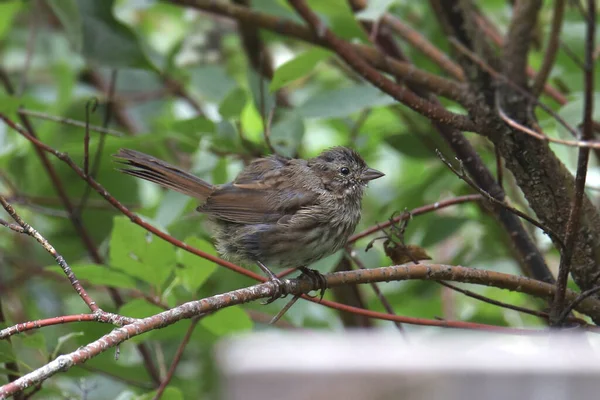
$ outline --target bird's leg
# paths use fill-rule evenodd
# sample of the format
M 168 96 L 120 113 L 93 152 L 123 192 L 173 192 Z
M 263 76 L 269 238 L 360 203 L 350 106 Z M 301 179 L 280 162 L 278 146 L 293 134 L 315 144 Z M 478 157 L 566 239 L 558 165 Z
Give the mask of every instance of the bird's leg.
M 297 268 L 303 273 L 300 276 L 301 279 L 304 275 L 313 282 L 319 288 L 320 292 L 320 302 L 323 298 L 324 294 L 327 287 L 327 282 L 325 276 L 320 273 L 319 271 L 302 266 Z
M 256 263 L 269 279 L 275 286 L 276 290 L 274 294 L 267 301 L 262 303 L 264 305 L 269 304 L 282 297 L 287 296 L 286 287 L 284 283 L 265 265 L 262 262 L 258 261 Z

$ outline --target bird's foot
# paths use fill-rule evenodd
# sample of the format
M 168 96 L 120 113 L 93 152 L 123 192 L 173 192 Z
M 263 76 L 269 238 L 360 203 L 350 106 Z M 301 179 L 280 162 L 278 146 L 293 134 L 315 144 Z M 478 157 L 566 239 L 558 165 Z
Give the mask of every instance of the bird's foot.
M 271 276 L 268 282 L 269 282 L 273 283 L 275 287 L 275 291 L 273 294 L 269 299 L 264 302 L 262 302 L 263 306 L 271 303 L 280 298 L 284 298 L 288 295 L 287 288 L 286 284 L 281 280 L 275 276 L 272 277 Z
M 310 269 L 306 267 L 299 267 L 298 269 L 302 272 L 299 278 L 307 277 L 312 283 L 316 285 L 320 291 L 320 297 L 319 302 L 323 299 L 324 294 L 327 287 L 327 281 L 324 275 L 318 271 L 314 269 Z
M 271 297 L 266 301 L 261 304 L 265 305 L 269 304 L 280 298 L 286 297 L 288 295 L 287 288 L 286 284 L 280 279 L 267 267 L 261 262 L 257 262 L 257 264 L 260 268 L 269 278 L 268 282 L 274 283 L 275 291 Z

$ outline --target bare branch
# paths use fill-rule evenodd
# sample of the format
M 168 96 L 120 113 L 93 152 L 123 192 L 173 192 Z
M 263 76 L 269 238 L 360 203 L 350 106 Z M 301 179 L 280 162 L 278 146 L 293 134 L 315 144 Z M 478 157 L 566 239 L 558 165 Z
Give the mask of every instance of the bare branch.
M 547 46 L 542 64 L 542 65 L 536 76 L 531 90 L 533 95 L 537 97 L 541 94 L 547 81 L 555 61 L 560 42 L 560 34 L 564 17 L 564 13 L 566 2 L 566 0 L 554 0 L 554 8 L 552 24 Z
M 575 185 L 575 193 L 565 231 L 565 247 L 561 254 L 557 284 L 551 315 L 551 322 L 555 325 L 560 322 L 565 302 L 565 294 L 573 256 L 574 246 L 581 219 L 581 211 L 584 197 L 589 157 L 589 148 L 579 148 Z M 584 79 L 584 108 L 582 132 L 581 136 L 582 140 L 589 140 L 593 138 L 594 76 L 594 60 L 593 56 L 596 26 L 596 5 L 594 0 L 588 0 L 588 19 L 586 37 Z
M 0 195 L 0 203 L 6 211 L 17 223 L 22 228 L 22 232 L 14 227 L 4 224 L 2 224 L 20 233 L 26 234 L 37 240 L 48 253 L 50 253 L 64 272 L 72 286 L 88 307 L 93 312 L 100 310 L 99 306 L 96 303 L 88 294 L 86 290 L 82 286 L 72 270 L 65 260 L 41 234 L 28 224 L 19 216 L 14 208 L 8 203 L 4 197 Z
M 513 9 L 513 14 L 504 47 L 504 54 L 502 58 L 504 63 L 503 68 L 503 72 L 518 86 L 522 88 L 527 88 L 527 75 L 528 55 L 533 31 L 537 21 L 537 17 L 542 5 L 542 0 L 516 0 Z
M 5 398 L 46 380 L 59 372 L 63 372 L 92 358 L 134 337 L 156 329 L 161 329 L 183 319 L 188 319 L 226 307 L 242 304 L 263 298 L 270 298 L 277 289 L 272 282 L 264 283 L 199 300 L 186 303 L 174 308 L 140 320 L 116 329 L 95 341 L 68 354 L 62 355 L 45 365 L 0 388 L 0 398 Z M 505 274 L 493 271 L 437 264 L 420 264 L 407 266 L 396 266 L 365 270 L 338 272 L 325 275 L 328 287 L 352 284 L 397 280 L 418 279 L 459 281 L 493 286 L 506 289 L 519 291 L 544 298 L 551 297 L 555 291 L 555 286 L 523 277 Z M 544 330 L 531 330 L 501 327 L 455 321 L 428 320 L 396 316 L 339 305 L 348 310 L 358 310 L 371 317 L 383 315 L 389 319 L 410 323 L 468 329 L 482 329 L 515 334 L 531 334 L 548 332 Z M 283 280 L 290 294 L 303 294 L 319 288 L 318 283 L 307 279 Z M 597 314 L 600 310 L 600 301 L 590 298 L 585 298 L 577 306 L 578 311 L 588 314 Z M 567 299 L 574 301 L 578 296 L 576 292 L 566 291 Z M 322 301 L 326 306 L 332 302 Z

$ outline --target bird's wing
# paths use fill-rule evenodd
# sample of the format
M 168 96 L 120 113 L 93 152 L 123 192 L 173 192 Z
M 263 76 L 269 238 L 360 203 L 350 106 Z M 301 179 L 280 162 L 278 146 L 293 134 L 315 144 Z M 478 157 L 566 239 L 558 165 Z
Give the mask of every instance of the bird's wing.
M 313 204 L 319 194 L 300 185 L 295 184 L 287 170 L 290 166 L 290 160 L 280 157 L 270 157 L 255 161 L 246 168 L 233 183 L 222 186 L 213 192 L 202 206 L 197 210 L 222 220 L 243 224 L 251 224 L 283 222 L 300 209 Z

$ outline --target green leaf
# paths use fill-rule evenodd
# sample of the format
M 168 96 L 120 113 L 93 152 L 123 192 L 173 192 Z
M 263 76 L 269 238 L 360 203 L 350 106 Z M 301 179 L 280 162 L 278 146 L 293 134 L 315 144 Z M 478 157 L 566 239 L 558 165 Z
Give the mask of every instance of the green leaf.
M 175 264 L 175 254 L 174 247 L 167 242 L 153 235 L 142 228 L 132 223 L 127 217 L 115 217 L 111 236 L 109 253 L 110 265 L 146 282 L 158 286 L 162 285 L 172 272 Z
M 0 93 L 0 113 L 11 115 L 17 112 L 21 104 L 21 100 L 20 98 L 3 93 Z
M 14 361 L 15 357 L 11 343 L 7 340 L 0 340 L 0 362 Z
M 135 279 L 123 273 L 98 264 L 74 264 L 70 266 L 73 271 L 79 280 L 84 280 L 96 285 L 127 289 L 135 289 L 137 286 Z M 48 270 L 59 274 L 64 275 L 63 269 L 58 266 L 52 266 L 45 268 Z
M 7 33 L 11 26 L 15 17 L 20 10 L 24 2 L 17 0 L 12 1 L 6 1 L 0 2 L 0 39 L 2 39 L 6 33 Z
M 164 311 L 163 309 L 153 304 L 149 303 L 143 299 L 135 299 L 129 302 L 128 302 L 119 308 L 119 314 L 125 316 L 132 318 L 144 318 L 152 316 L 160 313 Z
M 167 400 L 183 400 L 184 396 L 180 389 L 172 385 L 167 387 L 163 393 L 161 398 Z M 151 400 L 156 398 L 157 391 L 153 391 L 140 396 L 134 398 L 137 400 Z
M 567 123 L 576 129 L 579 124 L 583 121 L 583 113 L 585 101 L 583 92 L 579 92 L 571 95 L 568 103 L 560 109 L 558 113 L 565 121 Z M 592 113 L 592 117 L 595 121 L 600 120 L 600 93 L 594 93 L 594 105 Z M 557 121 L 557 128 L 561 134 L 565 137 L 572 139 L 572 135 Z
M 411 133 L 403 133 L 386 137 L 385 141 L 395 149 L 405 155 L 411 157 L 421 159 L 426 159 L 435 158 L 436 156 L 435 152 L 431 149 L 424 145 L 423 141 L 417 134 Z
M 435 216 L 437 217 L 431 219 L 431 223 L 426 230 L 425 234 L 420 244 L 423 247 L 434 245 L 451 236 L 456 235 L 461 227 L 468 220 L 465 218 Z
M 75 51 L 80 52 L 82 49 L 83 44 L 82 25 L 81 16 L 79 9 L 75 0 L 48 0 L 47 3 L 57 17 L 64 28 L 67 36 Z
M 222 66 L 216 66 L 210 65 L 208 66 L 201 66 L 190 69 L 189 71 L 191 78 L 191 86 L 198 89 L 205 99 L 213 102 L 220 103 L 231 90 L 236 87 L 236 82 L 229 76 L 226 73 Z
M 33 334 L 19 335 L 21 342 L 24 346 L 45 352 L 47 350 L 45 337 L 42 333 L 38 332 L 34 332 Z
M 182 249 L 178 249 L 177 254 L 180 267 L 176 269 L 176 273 L 185 288 L 189 291 L 193 293 L 207 280 L 217 267 L 215 263 L 193 254 Z M 217 255 L 213 246 L 206 241 L 195 237 L 189 237 L 184 241 L 189 245 L 212 255 Z
M 367 7 L 360 11 L 355 14 L 358 19 L 376 21 L 380 19 L 387 11 L 391 6 L 393 4 L 397 2 L 397 0 L 372 0 L 367 3 Z
M 114 18 L 112 10 L 115 0 L 78 0 L 77 4 L 82 18 L 83 42 L 82 49 L 84 56 L 97 64 L 114 68 L 122 68 L 126 67 L 157 70 L 146 55 L 134 32 Z
M 311 9 L 317 12 L 320 16 L 324 18 L 326 26 L 337 35 L 344 39 L 360 39 L 364 41 L 368 41 L 367 35 L 355 16 L 348 2 L 344 1 L 334 1 L 310 0 L 309 3 Z
M 219 108 L 219 113 L 224 119 L 239 118 L 241 113 L 245 106 L 247 101 L 247 96 L 245 91 L 241 88 L 236 88 L 228 94 L 221 104 Z
M 295 113 L 289 113 L 285 118 L 280 120 L 271 128 L 270 141 L 277 153 L 289 157 L 295 156 L 303 138 L 305 130 L 303 119 Z
M 197 201 L 192 199 L 188 196 L 174 191 L 169 190 L 163 196 L 156 212 L 154 219 L 160 226 L 168 226 L 178 220 L 186 209 L 187 205 L 192 202 L 197 205 Z
M 221 121 L 217 126 L 217 133 L 214 138 L 212 143 L 214 147 L 222 151 L 226 151 L 237 152 L 241 147 L 241 142 L 240 137 L 235 126 L 229 121 Z
M 171 129 L 187 136 L 193 136 L 199 138 L 203 133 L 207 133 L 211 134 L 215 132 L 215 124 L 210 120 L 202 116 L 198 116 L 190 119 L 183 120 L 179 120 L 172 123 Z
M 330 51 L 318 48 L 314 48 L 281 65 L 275 72 L 269 87 L 271 92 L 275 91 L 302 77 L 312 72 L 320 62 L 328 58 L 333 54 Z
M 142 299 L 135 299 L 128 302 L 119 308 L 119 314 L 125 316 L 133 318 L 146 318 L 155 315 L 164 311 L 163 309 Z M 143 335 L 139 335 L 130 339 L 131 342 L 136 343 L 140 343 L 146 341 L 150 338 L 155 336 L 156 332 L 151 330 Z
M 344 117 L 367 108 L 389 105 L 396 102 L 393 98 L 370 85 L 356 85 L 349 87 L 320 93 L 306 100 L 296 111 L 301 115 L 308 118 L 325 118 Z
M 72 341 L 78 337 L 84 336 L 84 332 L 72 332 L 70 333 L 69 333 L 59 337 L 57 341 L 56 347 L 54 349 L 52 353 L 51 359 L 53 359 L 57 357 L 61 349 L 64 345 L 70 341 Z
M 250 318 L 242 308 L 238 306 L 234 306 L 222 309 L 201 319 L 200 324 L 209 331 L 217 336 L 221 336 L 238 332 L 252 330 L 253 324 Z
M 265 118 L 275 107 L 276 103 L 275 94 L 269 90 L 270 83 L 269 80 L 256 73 L 256 72 L 253 68 L 249 68 L 247 72 L 247 77 L 252 96 L 252 100 L 259 114 L 260 115 L 264 114 Z

